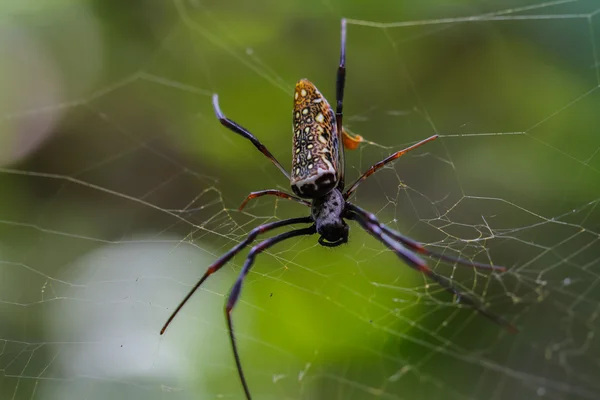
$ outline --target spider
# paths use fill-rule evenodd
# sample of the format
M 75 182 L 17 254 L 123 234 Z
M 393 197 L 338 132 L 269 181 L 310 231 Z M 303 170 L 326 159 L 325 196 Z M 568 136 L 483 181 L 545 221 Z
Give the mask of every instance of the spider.
M 484 264 L 430 251 L 414 240 L 403 235 L 379 222 L 375 215 L 347 201 L 362 182 L 378 170 L 403 155 L 439 137 L 434 135 L 391 155 L 372 166 L 345 190 L 344 145 L 352 149 L 360 137 L 353 138 L 346 133 L 342 126 L 344 93 L 346 72 L 345 61 L 346 33 L 346 19 L 341 20 L 341 51 L 336 82 L 336 113 L 310 80 L 302 79 L 297 82 L 294 94 L 292 164 L 291 176 L 265 146 L 248 130 L 225 116 L 220 108 L 217 93 L 212 97 L 215 114 L 223 126 L 247 139 L 272 162 L 290 181 L 295 196 L 279 190 L 270 189 L 250 193 L 240 206 L 241 211 L 251 199 L 267 195 L 295 201 L 311 208 L 310 216 L 292 218 L 264 224 L 253 229 L 246 238 L 214 262 L 180 303 L 165 323 L 160 333 L 162 335 L 183 306 L 208 277 L 220 269 L 260 234 L 285 226 L 300 224 L 311 224 L 307 227 L 288 231 L 264 240 L 250 250 L 242 269 L 227 298 L 225 312 L 229 336 L 238 373 L 246 398 L 250 400 L 251 394 L 242 367 L 236 343 L 231 314 L 239 298 L 243 282 L 251 268 L 257 255 L 278 243 L 297 236 L 319 234 L 318 243 L 323 246 L 336 247 L 348 242 L 349 228 L 345 220 L 352 220 L 391 250 L 408 266 L 420 272 L 484 316 L 515 334 L 518 330 L 507 320 L 488 311 L 479 301 L 456 288 L 449 279 L 434 272 L 417 254 L 449 262 L 492 271 L 505 271 L 504 267 Z

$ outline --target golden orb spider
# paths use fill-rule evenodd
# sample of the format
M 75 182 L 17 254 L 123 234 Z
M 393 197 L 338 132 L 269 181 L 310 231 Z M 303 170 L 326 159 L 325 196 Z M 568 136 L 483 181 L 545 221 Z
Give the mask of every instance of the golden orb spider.
M 296 196 L 277 190 L 266 190 L 250 193 L 240 206 L 241 211 L 250 199 L 270 195 L 299 202 L 311 208 L 311 215 L 268 223 L 254 228 L 247 237 L 214 262 L 176 308 L 160 331 L 161 336 L 183 306 L 208 277 L 221 268 L 260 234 L 285 226 L 296 224 L 312 224 L 308 227 L 289 231 L 264 240 L 250 250 L 240 273 L 227 298 L 225 312 L 229 335 L 240 380 L 247 399 L 251 399 L 250 391 L 243 372 L 232 325 L 231 313 L 238 300 L 244 280 L 258 254 L 278 243 L 296 236 L 320 234 L 318 241 L 322 246 L 335 247 L 348 242 L 349 227 L 344 219 L 356 221 L 361 227 L 385 245 L 410 267 L 422 273 L 481 314 L 513 333 L 518 330 L 509 321 L 488 311 L 474 298 L 458 290 L 448 279 L 434 272 L 417 254 L 475 268 L 498 271 L 505 271 L 504 267 L 489 265 L 453 257 L 428 250 L 419 243 L 391 229 L 378 221 L 375 215 L 347 201 L 361 183 L 380 168 L 422 145 L 436 139 L 437 134 L 393 154 L 372 166 L 345 190 L 344 147 L 354 148 L 361 137 L 352 138 L 344 131 L 342 125 L 345 76 L 346 19 L 341 20 L 341 53 L 336 82 L 336 96 L 337 104 L 335 113 L 327 101 L 310 81 L 302 78 L 296 85 L 294 94 L 292 163 L 291 176 L 265 146 L 245 128 L 225 116 L 219 106 L 217 93 L 213 95 L 213 106 L 217 117 L 222 125 L 252 142 L 254 146 L 273 162 L 290 181 L 292 189 Z

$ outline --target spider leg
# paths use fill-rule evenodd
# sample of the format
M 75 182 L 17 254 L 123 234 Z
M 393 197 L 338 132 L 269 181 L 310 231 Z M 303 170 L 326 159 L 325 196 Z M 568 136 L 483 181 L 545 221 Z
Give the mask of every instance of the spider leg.
M 160 331 L 160 335 L 163 335 L 167 328 L 178 313 L 195 292 L 209 276 L 216 272 L 221 268 L 232 258 L 256 238 L 260 234 L 284 226 L 300 223 L 309 223 L 313 222 L 312 217 L 299 217 L 268 223 L 257 227 L 252 230 L 245 239 L 238 244 L 223 255 L 210 266 L 201 278 L 180 303 L 168 319 Z
M 420 257 L 394 240 L 377 225 L 365 219 L 359 214 L 353 214 L 350 218 L 357 221 L 367 232 L 380 241 L 391 250 L 410 267 L 425 274 L 428 278 L 437 283 L 447 291 L 455 295 L 462 302 L 469 305 L 482 315 L 499 325 L 505 327 L 510 333 L 514 333 L 518 332 L 517 328 L 504 318 L 489 311 L 477 300 L 456 288 L 447 278 L 434 272 L 427 265 Z
M 271 195 L 290 200 L 293 200 L 309 207 L 312 205 L 307 201 L 279 190 L 271 189 L 267 189 L 269 190 L 264 190 L 255 192 L 251 192 L 241 204 L 238 211 L 242 211 L 250 200 L 267 195 Z
M 404 149 L 392 154 L 383 160 L 377 163 L 372 166 L 347 189 L 344 194 L 344 198 L 347 199 L 352 195 L 359 185 L 361 183 L 374 173 L 389 163 L 397 159 L 403 155 L 425 144 L 438 138 L 438 135 L 434 135 Z
M 251 268 L 256 256 L 268 248 L 282 241 L 296 236 L 316 234 L 316 229 L 313 224 L 311 227 L 304 228 L 282 233 L 278 235 L 265 240 L 252 248 L 248 255 L 244 265 L 239 275 L 228 296 L 225 311 L 228 327 L 229 335 L 239 376 L 243 386 L 247 399 L 250 400 L 251 396 L 243 371 L 236 343 L 231 317 L 231 313 L 239 298 L 243 282 Z
M 407 247 L 420 254 L 430 257 L 446 261 L 460 265 L 473 267 L 479 269 L 486 270 L 490 270 L 502 272 L 506 271 L 506 268 L 501 266 L 494 266 L 447 255 L 439 253 L 426 249 L 423 245 L 412 239 L 394 230 L 379 222 L 375 215 L 351 203 L 347 203 L 347 207 L 355 213 L 359 215 L 370 223 L 376 225 L 387 235 L 400 242 Z
M 356 150 L 363 141 L 363 137 L 360 135 L 352 135 L 348 133 L 345 129 L 342 129 L 342 143 L 344 148 L 350 150 Z
M 340 60 L 337 72 L 336 83 L 336 123 L 338 139 L 339 162 L 340 178 L 338 185 L 338 189 L 343 190 L 345 184 L 344 147 L 343 114 L 343 103 L 345 86 L 346 70 L 345 64 L 346 60 L 346 28 L 347 22 L 345 18 L 341 20 L 341 41 Z
M 262 143 L 245 128 L 225 116 L 220 108 L 218 100 L 218 95 L 215 93 L 212 98 L 213 102 L 213 107 L 216 115 L 222 125 L 234 132 L 250 140 L 256 148 L 272 161 L 287 178 L 289 181 L 290 177 L 288 173 L 280 163 Z

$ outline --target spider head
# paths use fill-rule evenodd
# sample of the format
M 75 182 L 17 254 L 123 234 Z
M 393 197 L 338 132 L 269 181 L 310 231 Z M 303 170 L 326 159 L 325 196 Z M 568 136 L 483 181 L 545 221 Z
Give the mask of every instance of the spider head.
M 349 228 L 342 216 L 345 206 L 345 202 L 342 194 L 338 189 L 334 189 L 323 196 L 313 200 L 311 213 L 316 225 L 317 232 L 321 237 L 318 242 L 322 245 L 331 247 L 346 243 L 348 239 Z

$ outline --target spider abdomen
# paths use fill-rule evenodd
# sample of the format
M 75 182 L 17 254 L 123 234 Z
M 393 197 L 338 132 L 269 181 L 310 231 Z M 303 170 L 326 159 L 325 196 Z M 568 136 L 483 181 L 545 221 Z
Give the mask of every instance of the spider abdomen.
M 291 187 L 295 194 L 301 197 L 313 199 L 324 195 L 332 190 L 340 180 L 338 139 L 335 116 L 333 109 L 315 86 L 309 80 L 303 79 L 296 84 L 294 96 L 293 121 L 293 153 L 291 177 Z

